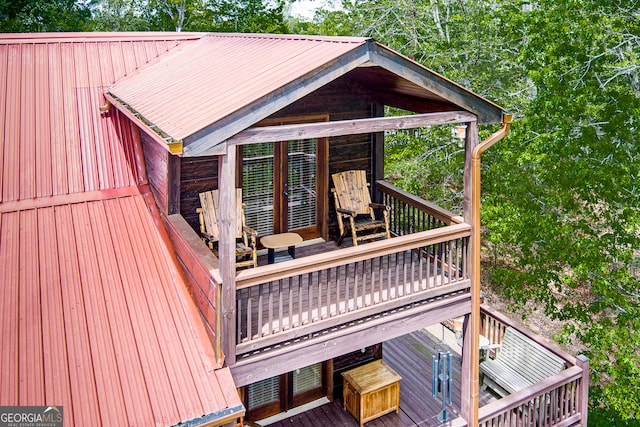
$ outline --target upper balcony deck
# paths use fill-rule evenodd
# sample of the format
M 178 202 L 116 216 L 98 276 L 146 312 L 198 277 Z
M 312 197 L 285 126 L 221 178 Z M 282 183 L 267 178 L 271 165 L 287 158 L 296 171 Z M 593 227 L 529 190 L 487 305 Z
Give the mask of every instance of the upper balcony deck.
M 277 372 L 277 355 L 288 368 L 297 363 L 310 363 L 310 348 L 321 349 L 317 357 L 328 358 L 398 336 L 426 325 L 470 312 L 470 280 L 468 272 L 468 257 L 470 226 L 457 216 L 379 180 L 376 187 L 384 194 L 384 203 L 391 207 L 390 226 L 393 237 L 354 247 L 339 247 L 333 242 L 298 248 L 296 259 L 239 271 L 236 276 L 235 336 L 226 338 L 235 342 L 237 359 L 234 373 L 238 379 L 244 374 L 255 380 Z M 271 371 L 256 375 L 257 367 L 267 360 Z
M 236 275 L 235 305 L 232 311 L 225 311 L 220 299 L 221 282 L 216 274 L 218 262 L 186 223 L 173 216 L 170 229 L 192 237 L 188 243 L 196 257 L 188 258 L 180 246 L 176 247 L 182 261 L 199 287 L 194 289 L 194 296 L 210 325 L 222 324 L 222 317 L 232 315 L 233 335 L 217 328 L 212 337 L 220 347 L 224 339 L 236 349 L 236 358 L 229 363 L 238 387 L 381 342 L 386 342 L 433 324 L 470 312 L 471 304 L 469 269 L 468 265 L 470 228 L 460 217 L 382 182 L 377 182 L 390 208 L 391 227 L 394 237 L 354 247 L 338 247 L 333 241 L 299 247 L 296 259 L 271 265 L 260 262 L 257 268 L 238 271 Z M 586 398 L 588 390 L 588 362 L 561 353 L 568 368 L 543 382 L 511 395 L 491 402 L 484 400 L 479 415 L 481 425 L 522 425 L 522 417 L 532 417 L 530 402 L 542 396 L 554 404 L 544 417 L 537 416 L 543 426 L 576 425 L 586 418 Z M 502 315 L 483 308 L 481 333 L 493 343 L 499 343 L 506 326 L 524 329 Z M 466 426 L 462 417 L 452 421 L 452 425 Z

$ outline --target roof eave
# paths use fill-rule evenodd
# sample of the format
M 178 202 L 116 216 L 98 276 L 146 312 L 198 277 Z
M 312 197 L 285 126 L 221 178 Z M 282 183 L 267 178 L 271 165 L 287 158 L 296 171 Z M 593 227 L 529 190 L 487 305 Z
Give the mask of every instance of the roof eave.
M 137 123 L 138 127 L 142 130 L 154 140 L 171 153 L 179 155 L 183 153 L 183 141 L 175 139 L 157 126 L 145 118 L 125 102 L 110 92 L 105 92 L 104 96 L 109 105 L 103 106 L 106 112 L 110 106 L 113 106 L 135 123 Z

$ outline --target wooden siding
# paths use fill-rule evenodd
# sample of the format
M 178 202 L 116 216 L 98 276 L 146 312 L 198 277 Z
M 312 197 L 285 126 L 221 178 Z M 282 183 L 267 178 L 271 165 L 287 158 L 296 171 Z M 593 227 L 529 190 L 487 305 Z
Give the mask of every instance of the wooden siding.
M 200 207 L 199 193 L 212 190 L 218 188 L 218 161 L 217 156 L 206 156 L 204 157 L 181 158 L 180 192 L 180 213 L 184 218 L 195 230 L 199 230 L 199 223 L 196 209 Z
M 142 143 L 145 160 L 147 167 L 148 180 L 157 203 L 162 213 L 167 213 L 168 209 L 169 189 L 169 152 L 152 139 L 150 136 L 141 131 L 142 137 Z
M 285 108 L 265 120 L 294 117 L 304 117 L 321 114 L 330 114 L 330 120 L 341 120 L 373 117 L 369 92 L 345 78 L 340 78 Z M 218 188 L 218 167 L 217 156 L 180 158 L 180 213 L 194 229 L 199 230 L 198 219 L 194 209 L 200 206 L 198 196 L 200 192 Z M 370 178 L 374 152 L 370 135 L 354 135 L 341 137 L 329 138 L 329 173 L 357 168 L 367 170 Z M 330 182 L 325 196 L 329 204 L 329 223 L 330 237 L 335 239 L 337 232 L 337 223 L 333 201 L 330 196 Z M 330 111 L 326 106 L 331 106 Z M 150 181 L 152 175 L 150 170 Z M 157 179 L 158 184 L 162 183 Z
M 214 345 L 217 360 L 222 362 L 223 358 L 221 348 L 221 338 L 218 329 L 220 312 L 219 307 L 220 286 L 221 280 L 216 273 L 218 268 L 218 261 L 209 248 L 202 244 L 200 237 L 191 229 L 182 216 L 175 214 L 165 218 L 165 225 L 176 252 L 176 256 L 184 269 L 184 274 L 195 303 L 204 322 L 209 339 Z

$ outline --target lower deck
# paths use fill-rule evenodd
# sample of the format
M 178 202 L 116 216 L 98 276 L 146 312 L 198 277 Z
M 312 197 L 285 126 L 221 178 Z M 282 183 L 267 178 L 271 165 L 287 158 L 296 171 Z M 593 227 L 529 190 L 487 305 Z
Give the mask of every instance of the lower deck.
M 460 348 L 446 337 L 451 333 L 437 325 L 430 329 L 436 334 L 443 333 L 444 341 L 424 329 L 388 341 L 383 344 L 383 358 L 402 378 L 400 388 L 400 413 L 392 412 L 365 424 L 369 427 L 439 426 L 438 415 L 442 409 L 442 400 L 432 397 L 431 388 L 432 375 L 431 357 L 439 351 L 452 351 L 452 370 L 453 374 L 452 405 L 448 405 L 446 410 L 450 411 L 449 421 L 458 417 L 460 408 L 461 357 L 459 353 Z M 274 427 L 282 427 L 295 425 L 324 427 L 329 426 L 358 426 L 356 419 L 347 411 L 343 409 L 343 403 L 340 397 L 335 400 L 293 416 L 280 419 L 271 423 L 258 423 L 253 425 L 270 425 Z M 482 406 L 496 400 L 495 396 L 485 390 L 480 392 L 480 405 Z

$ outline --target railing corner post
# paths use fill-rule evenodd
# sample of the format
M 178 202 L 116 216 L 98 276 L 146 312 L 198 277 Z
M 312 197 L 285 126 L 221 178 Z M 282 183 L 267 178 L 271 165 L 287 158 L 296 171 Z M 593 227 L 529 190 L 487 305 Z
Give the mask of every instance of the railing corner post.
M 587 426 L 588 410 L 588 399 L 590 379 L 590 373 L 589 358 L 583 355 L 578 355 L 576 358 L 576 365 L 582 369 L 582 379 L 580 383 L 579 398 L 579 405 L 578 407 L 581 413 L 581 426 Z

